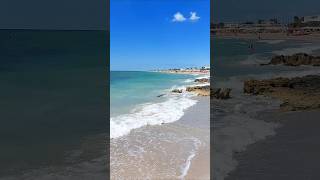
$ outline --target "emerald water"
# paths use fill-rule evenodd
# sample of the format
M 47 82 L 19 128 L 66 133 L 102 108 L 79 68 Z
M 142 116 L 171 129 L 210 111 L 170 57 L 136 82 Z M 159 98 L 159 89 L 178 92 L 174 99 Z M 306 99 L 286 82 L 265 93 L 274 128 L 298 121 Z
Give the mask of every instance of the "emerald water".
M 185 92 L 181 94 L 175 94 L 171 93 L 171 89 L 179 88 L 183 89 L 186 86 L 194 83 L 194 79 L 198 76 L 191 75 L 169 74 L 154 72 L 124 71 L 111 71 L 110 91 L 111 115 L 110 124 L 111 138 L 118 137 L 129 133 L 131 129 L 139 128 L 145 125 L 160 124 L 164 122 L 172 122 L 177 120 L 184 114 L 184 110 L 195 104 L 196 100 L 190 99 L 193 95 Z

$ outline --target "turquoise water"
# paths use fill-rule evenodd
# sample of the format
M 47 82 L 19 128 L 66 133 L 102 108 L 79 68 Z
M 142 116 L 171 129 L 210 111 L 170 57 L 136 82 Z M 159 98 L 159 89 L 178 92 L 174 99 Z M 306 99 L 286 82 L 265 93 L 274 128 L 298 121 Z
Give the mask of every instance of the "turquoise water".
M 186 109 L 194 105 L 198 101 L 191 99 L 194 95 L 185 91 L 180 94 L 171 93 L 171 90 L 177 88 L 184 89 L 189 85 L 194 84 L 194 79 L 198 76 L 191 75 L 169 74 L 154 72 L 115 71 L 111 71 L 110 92 L 110 101 L 111 105 L 110 112 L 111 116 L 110 123 L 110 138 L 116 138 L 128 134 L 132 130 L 147 125 L 153 125 L 172 122 L 180 119 L 183 115 Z M 162 94 L 164 96 L 157 97 Z
M 156 96 L 163 94 L 168 93 L 172 88 L 182 86 L 188 84 L 186 81 L 189 79 L 195 78 L 195 76 L 191 75 L 167 74 L 154 72 L 130 71 L 111 71 L 110 75 L 110 101 L 111 107 L 110 109 L 111 117 L 130 112 L 136 105 L 149 102 L 158 102 L 164 99 L 163 98 L 159 98 Z

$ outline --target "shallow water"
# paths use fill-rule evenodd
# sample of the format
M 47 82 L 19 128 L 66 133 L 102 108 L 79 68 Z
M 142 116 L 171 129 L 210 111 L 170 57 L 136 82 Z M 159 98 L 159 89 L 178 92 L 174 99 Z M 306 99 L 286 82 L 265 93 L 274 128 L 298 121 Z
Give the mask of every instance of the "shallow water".
M 194 84 L 194 80 L 199 76 L 190 75 L 170 74 L 151 72 L 143 72 L 113 71 L 111 74 L 111 113 L 110 124 L 111 138 L 116 138 L 128 134 L 133 129 L 139 128 L 148 125 L 157 125 L 157 124 L 173 122 L 179 120 L 184 115 L 184 111 L 198 102 L 191 98 L 195 95 L 185 91 L 186 86 Z M 171 93 L 171 90 L 175 88 L 184 89 L 184 92 L 180 94 Z

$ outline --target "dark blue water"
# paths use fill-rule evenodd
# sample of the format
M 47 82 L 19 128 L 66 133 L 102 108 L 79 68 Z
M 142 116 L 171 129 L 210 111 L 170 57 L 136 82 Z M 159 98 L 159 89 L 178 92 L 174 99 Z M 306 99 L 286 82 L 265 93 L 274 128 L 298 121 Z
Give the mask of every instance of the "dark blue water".
M 53 167 L 66 165 L 89 159 L 104 152 L 104 148 L 92 150 L 96 153 L 76 157 L 71 160 L 67 155 L 76 150 L 83 149 L 83 143 L 87 137 L 97 137 L 107 131 L 106 109 L 107 102 L 106 98 L 107 76 L 107 31 L 62 31 L 0 30 L 0 37 L 0 127 L 0 177 L 25 173 L 41 167 Z M 102 139 L 96 142 L 101 143 Z

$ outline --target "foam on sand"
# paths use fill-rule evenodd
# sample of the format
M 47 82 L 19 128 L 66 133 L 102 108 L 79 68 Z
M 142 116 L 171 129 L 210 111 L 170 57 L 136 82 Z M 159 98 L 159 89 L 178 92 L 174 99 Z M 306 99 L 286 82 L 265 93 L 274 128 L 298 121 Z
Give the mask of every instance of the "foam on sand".
M 188 94 L 182 94 L 178 96 L 170 96 L 167 100 L 163 102 L 153 103 L 147 103 L 139 106 L 133 110 L 130 114 L 125 114 L 110 118 L 110 138 L 116 138 L 128 134 L 133 129 L 139 128 L 148 125 L 158 125 L 164 123 L 168 123 L 176 121 L 180 119 L 184 115 L 184 111 L 188 108 L 196 104 L 198 100 L 194 100 L 189 97 Z
M 190 168 L 192 159 L 195 157 L 198 149 L 201 144 L 201 143 L 198 139 L 194 138 L 193 137 L 194 145 L 194 149 L 191 150 L 190 154 L 186 160 L 186 163 L 182 166 L 181 171 L 181 175 L 177 178 L 181 179 L 184 179 L 188 172 Z

